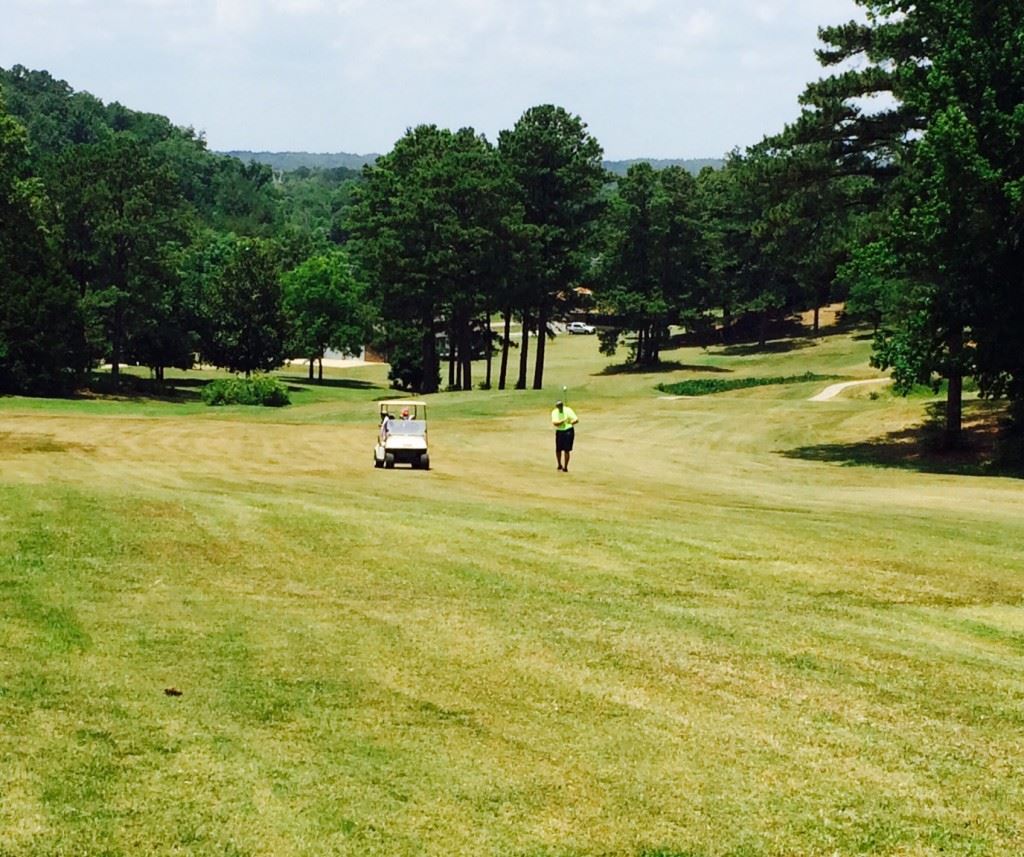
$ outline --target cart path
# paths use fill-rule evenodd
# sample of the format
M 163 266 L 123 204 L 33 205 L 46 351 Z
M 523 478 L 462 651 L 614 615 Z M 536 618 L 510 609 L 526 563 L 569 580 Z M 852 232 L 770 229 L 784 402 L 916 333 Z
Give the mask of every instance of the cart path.
M 808 401 L 819 402 L 833 399 L 846 389 L 850 387 L 871 384 L 886 384 L 891 382 L 891 378 L 877 378 L 870 379 L 837 383 L 829 386 L 819 393 L 809 398 Z

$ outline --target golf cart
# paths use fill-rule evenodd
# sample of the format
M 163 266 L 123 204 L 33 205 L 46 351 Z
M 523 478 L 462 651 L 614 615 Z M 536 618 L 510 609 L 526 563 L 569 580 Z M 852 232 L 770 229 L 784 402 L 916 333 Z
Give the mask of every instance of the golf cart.
M 406 463 L 417 469 L 429 469 L 427 438 L 426 403 L 422 401 L 408 400 L 390 400 L 379 402 L 379 426 L 378 439 L 374 451 L 374 466 L 392 468 L 398 463 Z

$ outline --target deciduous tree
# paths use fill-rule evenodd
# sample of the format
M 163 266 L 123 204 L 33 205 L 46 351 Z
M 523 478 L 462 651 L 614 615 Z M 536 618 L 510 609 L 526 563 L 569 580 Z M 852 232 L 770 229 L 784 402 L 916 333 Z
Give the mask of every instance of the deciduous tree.
M 284 308 L 289 328 L 288 349 L 290 354 L 309 359 L 309 378 L 313 379 L 314 363 L 319 361 L 319 380 L 323 379 L 323 358 L 326 351 L 332 349 L 350 353 L 358 353 L 371 334 L 371 317 L 364 288 L 356 279 L 346 254 L 341 249 L 311 257 L 283 276 Z
M 125 359 L 146 360 L 158 371 L 179 361 L 180 354 L 189 350 L 178 343 L 160 343 L 153 332 L 162 326 L 166 338 L 175 304 L 167 294 L 175 288 L 176 272 L 172 261 L 181 243 L 187 239 L 188 221 L 174 173 L 143 144 L 131 136 L 114 135 L 99 143 L 77 146 L 65 151 L 54 174 L 61 224 L 61 244 L 66 268 L 78 282 L 87 323 L 87 335 L 96 355 L 109 358 L 115 379 Z
M 224 266 L 213 279 L 204 297 L 204 308 L 206 334 L 202 354 L 206 361 L 236 372 L 244 372 L 247 376 L 256 371 L 268 371 L 281 365 L 284 359 L 286 322 L 284 312 L 280 270 L 277 250 L 272 242 L 262 239 L 238 239 Z
M 61 389 L 80 366 L 81 354 L 75 292 L 58 265 L 48 238 L 44 213 L 47 201 L 41 182 L 30 175 L 26 131 L 14 118 L 8 115 L 0 97 L 0 392 L 56 391 Z

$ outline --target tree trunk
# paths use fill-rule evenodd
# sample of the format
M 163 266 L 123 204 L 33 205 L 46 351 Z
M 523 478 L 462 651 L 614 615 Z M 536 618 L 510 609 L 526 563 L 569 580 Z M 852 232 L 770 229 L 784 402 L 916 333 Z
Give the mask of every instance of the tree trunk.
M 526 389 L 527 383 L 526 381 L 528 368 L 528 350 L 530 327 L 530 321 L 528 313 L 524 310 L 522 317 L 521 347 L 519 365 L 519 375 L 514 389 Z
M 121 338 L 122 324 L 120 308 L 120 298 L 118 298 L 118 302 L 114 307 L 113 322 L 111 334 L 111 375 L 115 384 L 119 383 L 121 356 L 122 351 L 121 346 Z
M 421 377 L 418 392 L 426 394 L 437 392 L 439 384 L 438 379 L 439 370 L 433 318 L 422 318 L 423 332 L 421 342 Z
M 493 361 L 492 346 L 492 334 L 490 324 L 490 316 L 485 314 L 483 318 L 484 344 L 486 357 L 485 380 L 484 384 L 486 389 L 491 389 L 492 379 L 492 365 Z
M 816 304 L 814 308 L 813 315 L 813 331 L 816 335 L 819 331 L 820 321 L 820 307 Z
M 472 376 L 473 342 L 473 332 L 471 316 L 467 315 L 460 325 L 461 345 L 460 349 L 461 369 L 461 381 L 463 390 L 472 390 L 473 385 Z
M 462 365 L 461 370 L 462 380 L 462 390 L 473 390 L 472 371 L 472 346 L 471 341 L 466 341 L 462 356 Z
M 318 379 L 321 383 L 323 380 L 323 356 L 321 355 L 318 360 Z
M 637 337 L 636 352 L 634 360 L 635 364 L 639 366 L 643 364 L 644 360 L 645 331 L 642 325 L 637 327 Z
M 538 335 L 537 351 L 535 361 L 535 368 L 533 382 L 533 389 L 538 390 L 543 389 L 543 377 L 547 335 L 548 307 L 542 306 L 538 315 L 537 327 Z
M 309 359 L 308 374 L 308 380 L 313 382 L 314 378 L 314 368 L 315 358 L 311 356 Z
M 723 303 L 722 309 L 723 313 L 721 333 L 720 339 L 723 344 L 729 341 L 729 329 L 731 325 L 731 309 L 729 303 Z
M 503 316 L 504 328 L 503 332 L 502 349 L 499 374 L 499 389 L 504 390 L 506 386 L 507 371 L 510 342 L 510 332 L 512 313 L 511 307 L 504 309 Z
M 960 445 L 962 438 L 962 399 L 963 377 L 959 371 L 953 371 L 949 377 L 946 410 L 946 419 L 945 440 L 947 447 L 954 448 Z

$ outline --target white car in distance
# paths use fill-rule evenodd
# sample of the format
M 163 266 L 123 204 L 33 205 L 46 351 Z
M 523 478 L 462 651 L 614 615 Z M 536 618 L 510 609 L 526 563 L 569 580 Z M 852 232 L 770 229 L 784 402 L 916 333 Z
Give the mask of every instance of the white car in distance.
M 595 334 L 595 327 L 580 321 L 574 321 L 568 323 L 566 326 L 566 331 L 571 334 Z

